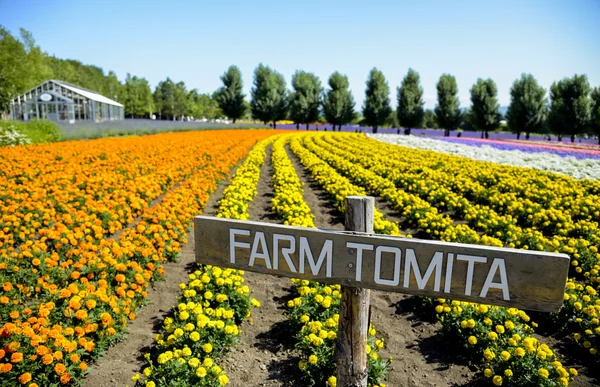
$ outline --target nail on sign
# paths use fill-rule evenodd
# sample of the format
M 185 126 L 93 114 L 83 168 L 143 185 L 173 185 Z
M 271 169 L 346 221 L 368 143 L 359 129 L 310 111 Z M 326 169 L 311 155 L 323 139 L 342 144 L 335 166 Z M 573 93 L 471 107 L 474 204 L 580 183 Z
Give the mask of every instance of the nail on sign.
M 294 227 L 247 221 L 197 216 L 195 222 L 196 262 L 263 273 L 394 292 L 499 305 L 544 312 L 557 311 L 562 304 L 565 284 L 570 260 L 568 255 L 552 253 L 404 238 L 349 232 Z

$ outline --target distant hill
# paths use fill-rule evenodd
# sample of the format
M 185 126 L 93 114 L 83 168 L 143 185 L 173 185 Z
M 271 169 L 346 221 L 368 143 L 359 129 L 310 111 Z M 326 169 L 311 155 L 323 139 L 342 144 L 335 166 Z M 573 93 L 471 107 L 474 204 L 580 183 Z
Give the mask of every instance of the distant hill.
M 508 109 L 508 106 L 500 106 L 499 111 L 500 114 L 504 117 L 506 117 L 506 113 Z

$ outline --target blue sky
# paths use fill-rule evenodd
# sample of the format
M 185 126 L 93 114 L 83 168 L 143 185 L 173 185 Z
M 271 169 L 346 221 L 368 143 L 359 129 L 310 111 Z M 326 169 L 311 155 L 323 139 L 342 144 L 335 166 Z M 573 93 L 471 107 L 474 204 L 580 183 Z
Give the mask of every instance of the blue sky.
M 500 105 L 508 105 L 511 83 L 524 72 L 532 73 L 546 89 L 553 81 L 578 73 L 586 73 L 592 86 L 600 86 L 600 0 L 444 1 L 286 1 L 230 1 L 86 0 L 74 1 L 26 0 L 0 0 L 0 23 L 16 35 L 20 27 L 30 30 L 43 50 L 58 57 L 75 59 L 114 71 L 122 81 L 128 72 L 148 79 L 153 86 L 168 76 L 175 81 L 183 80 L 190 89 L 196 88 L 201 92 L 212 92 L 220 86 L 219 77 L 229 65 L 236 64 L 242 71 L 246 93 L 250 90 L 254 68 L 262 62 L 282 73 L 289 85 L 294 70 L 300 69 L 316 73 L 325 85 L 330 74 L 337 70 L 347 75 L 359 109 L 362 104 L 366 78 L 370 69 L 376 67 L 384 72 L 390 86 L 392 104 L 396 104 L 396 89 L 410 66 L 420 73 L 427 107 L 434 108 L 436 98 L 435 84 L 442 73 L 452 73 L 457 79 L 461 104 L 469 105 L 469 89 L 478 77 L 491 78 L 498 84 Z

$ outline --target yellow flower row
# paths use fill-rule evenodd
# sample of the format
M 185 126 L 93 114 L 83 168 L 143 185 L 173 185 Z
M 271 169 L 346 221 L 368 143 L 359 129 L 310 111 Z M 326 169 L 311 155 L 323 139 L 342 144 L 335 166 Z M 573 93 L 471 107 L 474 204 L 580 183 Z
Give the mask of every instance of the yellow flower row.
M 173 318 L 169 317 L 164 320 L 162 332 L 157 335 L 155 339 L 158 351 L 153 351 L 153 356 L 146 354 L 148 364 L 143 373 L 145 377 L 136 374 L 132 379 L 140 385 L 153 387 L 165 385 L 172 380 L 180 380 L 184 385 L 213 386 L 222 386 L 227 384 L 229 380 L 222 368 L 214 364 L 214 358 L 223 356 L 236 342 L 240 331 L 237 325 L 250 316 L 250 308 L 260 306 L 258 301 L 250 297 L 250 288 L 244 284 L 243 271 L 216 267 L 207 264 L 190 275 L 188 284 L 180 284 L 181 292 L 178 305 L 175 309 Z M 239 219 L 248 219 L 248 204 L 256 194 L 256 185 L 260 177 L 260 169 L 264 162 L 266 148 L 274 141 L 272 137 L 257 143 L 247 155 L 244 161 L 236 171 L 228 187 L 224 190 L 223 197 L 219 202 L 218 216 Z
M 299 158 L 302 164 L 310 173 L 313 179 L 326 191 L 330 194 L 334 201 L 336 208 L 343 214 L 345 210 L 345 198 L 348 196 L 362 196 L 366 194 L 364 189 L 353 184 L 346 178 L 342 176 L 326 163 L 302 146 L 301 139 L 305 135 L 298 135 L 293 137 L 290 143 L 290 148 L 295 155 Z M 398 224 L 384 219 L 384 215 L 377 209 L 375 209 L 374 218 L 374 232 L 379 233 L 398 236 L 402 235 L 399 230 Z M 403 236 L 410 237 L 410 235 L 404 235 Z
M 253 200 L 257 193 L 257 186 L 260 175 L 260 171 L 266 156 L 266 149 L 275 139 L 275 137 L 270 137 L 265 140 L 258 142 L 250 152 L 244 162 L 240 165 L 228 187 L 224 190 L 222 199 L 219 202 L 219 209 L 216 217 L 244 220 L 249 220 L 248 209 L 249 202 Z
M 303 186 L 286 152 L 285 146 L 295 134 L 278 137 L 274 142 L 272 148 L 272 161 L 274 172 L 273 177 L 274 187 L 274 197 L 272 201 L 272 206 L 274 210 L 280 218 L 284 219 L 284 224 L 293 226 L 314 227 L 314 217 L 303 197 Z
M 590 273 L 600 258 L 597 247 L 600 243 L 600 231 L 596 218 L 592 219 L 586 209 L 586 219 L 572 220 L 581 215 L 581 211 L 564 209 L 565 196 L 556 192 L 552 194 L 555 198 L 554 202 L 541 204 L 528 198 L 518 199 L 513 191 L 500 193 L 497 186 L 485 188 L 478 184 L 476 180 L 467 181 L 468 177 L 457 177 L 446 171 L 446 163 L 441 170 L 441 160 L 434 165 L 438 168 L 432 169 L 425 167 L 430 160 L 417 160 L 419 168 L 416 172 L 413 164 L 407 163 L 399 158 L 403 153 L 397 150 L 393 152 L 386 146 L 380 149 L 378 142 L 371 141 L 363 142 L 355 136 L 344 144 L 331 136 L 326 138 L 334 150 L 344 150 L 345 155 L 376 173 L 394 182 L 395 186 L 413 193 L 426 200 L 441 211 L 450 211 L 454 213 L 454 218 L 466 220 L 475 229 L 487 235 L 496 237 L 509 247 L 550 251 L 563 252 L 573 256 L 573 274 L 580 273 L 579 278 L 590 277 L 591 281 L 597 279 L 597 274 Z M 594 196 L 580 199 L 589 205 L 582 204 L 583 208 L 591 207 Z M 585 191 L 581 185 L 577 194 L 583 196 Z M 533 187 L 548 184 L 544 181 L 538 181 Z M 354 151 L 358 148 L 364 152 L 369 152 L 368 156 Z M 517 187 L 524 183 L 517 180 L 512 185 Z M 573 194 L 574 189 L 570 188 L 566 194 Z M 524 184 L 534 184 L 530 180 Z M 537 190 L 531 188 L 528 192 Z M 437 159 L 434 155 L 430 159 Z M 478 168 L 465 168 L 471 170 Z M 508 196 L 514 197 L 513 201 Z
M 424 165 L 433 161 L 424 158 L 419 168 L 426 171 L 427 180 L 418 173 L 402 173 L 403 170 L 414 168 L 399 160 L 400 154 L 398 150 L 390 149 L 388 145 L 383 145 L 383 150 L 378 150 L 379 143 L 370 141 L 362 142 L 355 137 L 335 137 L 329 136 L 324 138 L 337 150 L 345 150 L 344 156 L 370 168 L 383 176 L 391 176 L 397 186 L 406 190 L 420 194 L 441 209 L 453 211 L 455 217 L 469 221 L 478 231 L 492 232 L 510 247 L 548 251 L 564 252 L 572 256 L 573 274 L 578 275 L 582 282 L 572 279 L 567 287 L 565 299 L 565 312 L 560 314 L 563 324 L 576 323 L 579 331 L 574 337 L 591 355 L 597 354 L 600 343 L 600 332 L 598 318 L 600 314 L 600 300 L 594 295 L 587 294 L 589 289 L 597 293 L 600 267 L 598 263 L 600 256 L 598 249 L 600 242 L 598 224 L 596 220 L 581 219 L 574 223 L 569 220 L 590 212 L 585 206 L 592 207 L 589 197 L 579 201 L 586 211 L 564 210 L 564 214 L 557 214 L 555 209 L 542 209 L 540 204 L 529 199 L 521 199 L 525 204 L 527 217 L 520 220 L 528 228 L 522 228 L 516 223 L 520 219 L 514 209 L 519 207 L 512 203 L 506 210 L 511 212 L 500 215 L 483 205 L 471 205 L 469 201 L 449 191 L 445 184 L 453 191 L 463 187 L 476 187 L 476 184 L 468 184 L 468 178 L 455 179 L 463 182 L 463 186 L 457 186 L 455 180 L 449 177 L 447 173 L 436 170 L 426 170 Z M 482 196 L 491 203 L 503 203 L 507 196 L 515 196 L 514 192 L 506 192 L 499 194 L 496 187 L 474 189 L 461 188 L 473 201 Z M 567 189 L 555 189 L 559 193 L 554 193 L 555 203 L 568 201 L 560 192 L 584 194 L 587 188 L 583 183 L 573 180 Z M 543 235 L 537 228 L 542 229 L 553 221 L 559 222 L 561 235 Z M 550 177 L 541 172 L 535 171 L 543 175 L 533 187 L 546 186 Z M 536 198 L 535 189 L 530 189 L 528 195 L 532 198 Z M 479 162 L 474 162 L 474 167 L 465 170 L 478 170 Z M 369 152 L 369 156 L 363 156 L 358 150 Z M 535 177 L 530 176 L 527 184 L 531 184 Z M 511 186 L 520 187 L 520 182 L 516 181 Z M 435 165 L 439 168 L 441 161 L 435 161 Z M 429 157 L 436 160 L 437 155 L 433 154 Z M 452 156 L 451 161 L 459 158 Z M 560 176 L 556 179 L 568 179 Z M 545 220 L 541 225 L 539 219 Z M 498 195 L 504 195 L 501 200 Z M 515 172 L 514 176 L 521 176 Z
M 474 231 L 466 233 L 469 239 L 465 240 L 463 234 L 447 231 L 461 226 L 454 226 L 451 218 L 440 216 L 436 208 L 432 208 L 427 201 L 397 189 L 394 183 L 374 172 L 375 168 L 369 169 L 362 166 L 364 160 L 377 156 L 376 143 L 372 146 L 361 149 L 358 145 L 346 148 L 341 141 L 336 142 L 336 146 L 332 146 L 314 136 L 305 136 L 304 145 L 354 181 L 371 191 L 384 197 L 393 203 L 398 205 L 398 209 L 404 209 L 403 215 L 408 218 L 412 216 L 417 221 L 417 225 L 422 228 L 427 227 L 424 231 L 433 238 L 464 242 L 503 245 L 496 239 L 481 237 Z M 511 319 L 511 312 L 525 321 L 518 321 L 517 327 L 523 337 L 528 338 L 531 334 L 531 329 L 526 322 L 530 318 L 522 311 L 493 307 L 494 319 L 487 320 L 478 325 L 479 329 L 477 334 L 466 335 L 457 321 L 469 313 L 468 304 L 460 303 L 450 305 L 445 304 L 436 306 L 436 311 L 440 319 L 448 331 L 468 341 L 476 353 L 487 350 L 490 355 L 485 364 L 489 366 L 494 363 L 494 368 L 510 367 L 505 362 L 499 365 L 492 362 L 496 357 L 490 348 L 486 347 L 489 340 L 495 340 L 496 332 L 490 331 L 490 325 L 486 323 L 515 325 Z M 522 368 L 522 364 L 530 364 L 522 361 L 518 357 L 513 360 L 519 363 L 507 372 L 517 384 L 531 379 L 531 370 Z M 552 374 L 554 379 L 563 384 L 569 382 L 569 378 L 565 378 L 559 374 Z M 496 345 L 501 344 L 497 348 L 508 353 L 502 341 L 498 341 Z M 547 366 L 549 370 L 556 369 L 548 361 L 541 366 Z M 329 138 L 332 143 L 339 137 L 330 135 Z M 501 381 L 502 375 L 497 375 L 496 382 Z M 427 184 L 427 180 L 423 180 L 423 184 Z
M 296 347 L 302 352 L 302 359 L 298 366 L 309 382 L 319 385 L 325 383 L 329 386 L 336 386 L 334 354 L 334 350 L 339 318 L 339 305 L 341 297 L 340 285 L 326 285 L 308 281 L 292 279 L 294 287 L 299 296 L 288 302 L 287 316 L 298 330 Z M 286 224 L 314 227 L 313 216 L 303 197 L 302 185 L 285 149 L 286 143 L 296 141 L 297 134 L 279 137 L 273 144 L 272 156 L 274 171 L 273 177 L 275 194 L 273 201 L 274 208 L 280 217 L 285 219 Z M 371 326 L 367 351 L 369 358 L 369 386 L 385 386 L 381 382 L 386 373 L 389 362 L 381 359 L 378 352 L 384 345 L 383 339 L 375 339 L 375 329 Z M 343 178 L 338 183 L 344 184 Z M 345 187 L 352 189 L 351 185 Z

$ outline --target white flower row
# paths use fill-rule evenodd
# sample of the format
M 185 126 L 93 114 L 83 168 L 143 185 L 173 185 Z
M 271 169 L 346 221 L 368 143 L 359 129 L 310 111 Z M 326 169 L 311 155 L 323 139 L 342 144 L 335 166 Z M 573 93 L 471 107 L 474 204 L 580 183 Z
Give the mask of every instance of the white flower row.
M 600 179 L 600 159 L 579 159 L 572 157 L 563 157 L 545 152 L 525 152 L 518 150 L 500 150 L 487 145 L 476 146 L 446 142 L 446 141 L 420 137 L 392 134 L 367 134 L 371 138 L 388 143 L 419 149 L 428 150 L 461 156 L 476 160 L 486 161 L 515 166 L 534 168 L 545 171 L 563 174 L 579 179 Z

